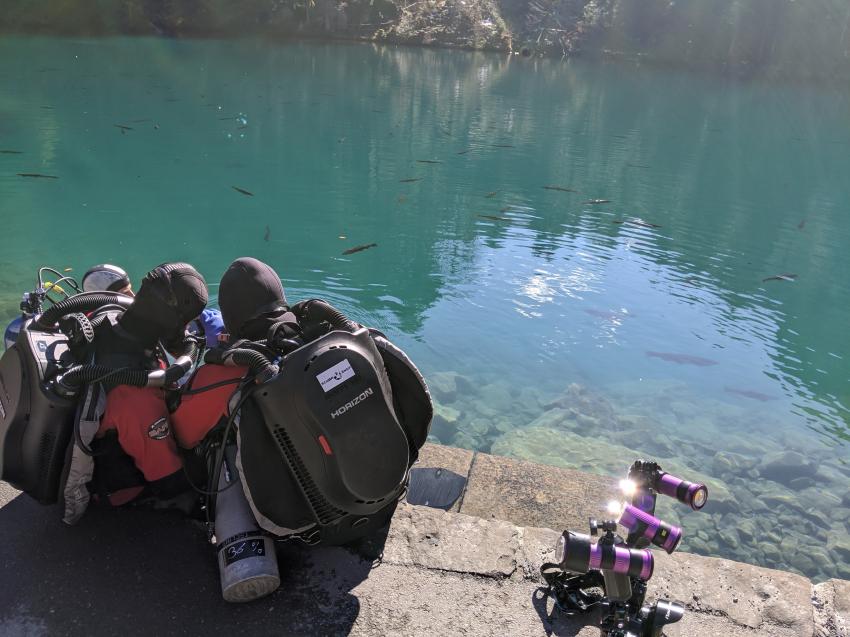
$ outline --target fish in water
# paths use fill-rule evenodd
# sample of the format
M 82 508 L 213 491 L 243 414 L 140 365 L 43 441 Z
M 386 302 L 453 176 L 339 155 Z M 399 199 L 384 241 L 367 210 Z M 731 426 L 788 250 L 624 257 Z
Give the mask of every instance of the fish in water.
M 578 191 L 573 189 L 560 186 L 548 185 L 541 188 L 548 190 L 558 191 L 563 192 L 569 192 L 573 193 Z
M 802 219 L 799 223 L 798 225 L 798 229 L 801 230 L 803 230 L 807 222 L 807 220 L 806 219 Z
M 247 196 L 252 196 L 253 198 L 254 194 L 251 192 L 246 190 L 235 186 L 231 186 L 231 188 L 240 193 Z
M 494 191 L 492 191 L 486 194 L 485 197 L 486 198 L 492 198 L 496 196 L 500 191 L 498 190 Z
M 342 254 L 344 255 L 348 255 L 363 251 L 373 247 L 377 247 L 377 243 L 368 243 L 370 244 L 359 245 L 349 249 L 345 250 Z
M 650 166 L 641 164 L 627 163 L 628 168 L 629 167 L 646 169 L 650 168 Z
M 68 267 L 64 268 L 63 272 L 70 272 L 74 269 L 71 267 Z
M 508 144 L 493 144 L 492 147 L 497 148 L 514 148 L 514 145 Z
M 727 386 L 724 386 L 724 391 L 729 393 L 764 402 L 776 400 L 776 396 L 771 396 L 757 391 L 749 390 L 743 390 Z
M 611 203 L 611 201 L 606 199 L 591 199 L 584 202 L 583 201 L 584 204 L 595 205 L 600 204 Z
M 429 160 L 417 159 L 416 161 L 417 163 L 432 164 L 441 164 L 442 162 L 443 161 L 435 160 Z
M 490 220 L 499 221 L 511 221 L 508 218 L 499 216 L 482 214 L 479 214 L 478 217 Z
M 591 308 L 585 308 L 584 312 L 592 316 L 608 321 L 613 321 L 632 316 L 632 315 L 622 312 L 600 310 Z
M 459 155 L 464 155 L 470 152 L 471 149 L 465 149 L 467 150 L 460 151 L 455 154 Z
M 613 220 L 612 223 L 617 224 L 628 224 L 635 225 L 643 227 L 652 228 L 661 228 L 662 226 L 658 224 L 651 223 L 640 220 Z
M 688 364 L 698 366 L 710 366 L 718 364 L 717 361 L 687 354 L 665 352 L 647 351 L 646 356 L 653 357 L 679 364 Z
M 270 228 L 267 224 L 265 227 L 264 240 L 266 242 L 268 242 L 270 238 Z
M 13 155 L 23 154 L 22 151 L 11 150 L 3 149 L 4 150 L 0 150 L 0 154 L 15 154 Z
M 371 112 L 376 113 L 382 114 L 386 112 L 385 111 L 378 109 L 372 109 Z
M 407 199 L 408 198 L 404 195 L 400 195 L 397 199 L 397 202 L 400 204 L 405 203 Z
M 133 130 L 133 128 L 125 125 L 117 124 L 113 124 L 114 127 L 119 128 L 122 132 L 123 133 L 128 130 Z
M 771 280 L 784 281 L 791 281 L 795 280 L 798 276 L 797 274 L 789 273 L 785 273 L 777 275 L 770 276 L 763 279 L 762 282 L 773 281 Z
M 422 180 L 422 178 L 409 178 L 405 179 L 399 180 L 400 183 L 412 183 L 417 182 Z
M 135 120 L 130 120 L 130 123 L 143 123 L 150 122 L 153 120 L 149 119 L 137 119 Z
M 17 176 L 28 178 L 56 179 L 59 177 L 56 176 L 38 173 L 17 173 Z

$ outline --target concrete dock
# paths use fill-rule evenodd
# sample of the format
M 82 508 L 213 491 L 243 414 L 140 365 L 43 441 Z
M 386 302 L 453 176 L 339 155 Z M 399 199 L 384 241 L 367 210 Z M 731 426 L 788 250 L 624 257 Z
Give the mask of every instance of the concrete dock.
M 444 467 L 469 478 L 466 490 L 450 512 L 402 503 L 385 535 L 350 549 L 280 545 L 279 556 L 282 586 L 273 596 L 245 605 L 230 605 L 221 600 L 215 556 L 198 525 L 176 514 L 137 510 L 90 510 L 78 527 L 63 526 L 58 507 L 44 507 L 0 483 L 0 635 L 377 635 L 524 635 L 598 636 L 594 615 L 570 618 L 552 609 L 552 601 L 544 596 L 539 575 L 540 564 L 551 559 L 553 546 L 562 528 L 586 532 L 588 517 L 599 515 L 600 507 L 616 494 L 610 478 L 428 444 L 417 467 Z M 850 582 L 835 579 L 817 585 L 798 575 L 716 558 L 655 551 L 656 565 L 647 600 L 664 597 L 686 604 L 685 619 L 666 630 L 669 636 L 848 637 L 850 628 Z

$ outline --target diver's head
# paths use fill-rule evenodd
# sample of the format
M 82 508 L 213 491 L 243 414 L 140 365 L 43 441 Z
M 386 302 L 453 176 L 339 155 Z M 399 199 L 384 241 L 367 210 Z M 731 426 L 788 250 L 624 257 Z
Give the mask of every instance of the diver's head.
M 231 341 L 246 338 L 252 340 L 265 338 L 267 330 L 287 308 L 284 290 L 280 278 L 270 266 L 249 256 L 234 260 L 221 279 L 218 298 L 223 320 Z
M 185 263 L 165 263 L 151 270 L 144 278 L 132 304 L 119 319 L 120 325 L 144 346 L 150 348 L 160 340 L 167 346 L 175 344 L 183 338 L 187 324 L 202 312 L 208 300 L 206 284 L 201 274 L 190 265 Z
M 82 279 L 82 287 L 84 292 L 104 291 L 117 292 L 131 296 L 133 295 L 131 282 L 126 271 L 119 267 L 111 264 L 99 264 L 89 269 L 84 275 Z

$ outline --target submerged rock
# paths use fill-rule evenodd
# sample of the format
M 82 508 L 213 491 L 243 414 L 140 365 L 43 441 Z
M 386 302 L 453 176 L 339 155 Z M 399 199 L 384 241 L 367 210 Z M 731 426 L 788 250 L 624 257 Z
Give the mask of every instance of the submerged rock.
M 766 455 L 759 467 L 761 476 L 779 483 L 787 485 L 792 481 L 798 478 L 811 477 L 817 473 L 818 465 L 796 451 L 784 451 Z
M 430 374 L 426 380 L 429 389 L 435 399 L 447 404 L 453 403 L 457 398 L 457 379 L 459 375 L 457 372 L 450 371 L 446 372 L 437 372 Z

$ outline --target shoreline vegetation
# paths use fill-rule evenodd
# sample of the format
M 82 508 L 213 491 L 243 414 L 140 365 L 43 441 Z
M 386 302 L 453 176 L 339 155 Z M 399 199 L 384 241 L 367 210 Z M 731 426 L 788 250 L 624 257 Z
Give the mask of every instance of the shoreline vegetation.
M 829 0 L 720 0 L 710 3 L 700 0 L 436 0 L 244 0 L 237 3 L 227 0 L 59 0 L 36 4 L 27 0 L 6 0 L 0 22 L 0 34 L 75 36 L 146 35 L 181 38 L 256 36 L 362 41 L 501 52 L 533 57 L 608 59 L 719 72 L 730 77 L 808 80 L 834 80 L 850 78 L 850 7 L 842 7 Z

